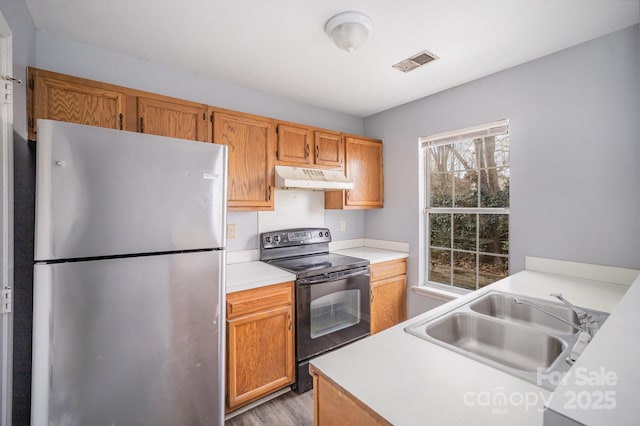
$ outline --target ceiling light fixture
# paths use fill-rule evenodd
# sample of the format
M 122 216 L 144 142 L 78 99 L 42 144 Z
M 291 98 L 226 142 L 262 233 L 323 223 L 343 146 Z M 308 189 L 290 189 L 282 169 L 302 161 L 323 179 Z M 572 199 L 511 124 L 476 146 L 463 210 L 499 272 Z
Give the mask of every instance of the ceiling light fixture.
M 373 21 L 367 16 L 359 12 L 355 12 L 351 11 L 338 14 L 328 20 L 324 28 L 327 34 L 340 49 L 343 49 L 350 53 L 364 44 L 373 28 Z

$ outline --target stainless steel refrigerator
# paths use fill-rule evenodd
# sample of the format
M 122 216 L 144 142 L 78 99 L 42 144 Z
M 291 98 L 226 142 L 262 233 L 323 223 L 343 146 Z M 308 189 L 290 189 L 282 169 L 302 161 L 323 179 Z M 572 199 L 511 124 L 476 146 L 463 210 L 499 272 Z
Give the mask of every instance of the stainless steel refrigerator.
M 224 146 L 46 120 L 39 120 L 37 145 L 32 406 L 32 425 L 218 425 L 223 423 L 224 375 L 224 320 L 227 160 L 227 150 Z

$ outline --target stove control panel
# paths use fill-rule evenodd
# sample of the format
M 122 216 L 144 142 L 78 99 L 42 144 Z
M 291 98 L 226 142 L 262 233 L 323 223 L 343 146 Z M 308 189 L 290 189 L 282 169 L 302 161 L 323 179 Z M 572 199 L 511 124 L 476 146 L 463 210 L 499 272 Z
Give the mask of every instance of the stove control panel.
M 274 231 L 261 234 L 261 248 L 266 249 L 280 247 L 287 247 L 321 243 L 327 243 L 331 242 L 331 235 L 329 229 L 325 228 L 296 228 L 292 229 Z

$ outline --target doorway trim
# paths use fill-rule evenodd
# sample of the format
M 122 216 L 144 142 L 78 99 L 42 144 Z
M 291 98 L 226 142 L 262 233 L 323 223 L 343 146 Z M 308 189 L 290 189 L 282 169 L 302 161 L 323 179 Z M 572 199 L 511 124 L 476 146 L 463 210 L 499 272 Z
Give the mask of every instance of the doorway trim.
M 8 303 L 9 312 L 0 314 L 0 426 L 8 426 L 12 424 L 12 388 L 13 324 L 12 302 L 10 298 L 13 287 L 13 120 L 13 81 L 4 79 L 13 75 L 12 49 L 12 31 L 0 11 L 0 286 L 1 294 L 4 299 L 6 289 L 10 299 L 0 301 L 4 305 Z

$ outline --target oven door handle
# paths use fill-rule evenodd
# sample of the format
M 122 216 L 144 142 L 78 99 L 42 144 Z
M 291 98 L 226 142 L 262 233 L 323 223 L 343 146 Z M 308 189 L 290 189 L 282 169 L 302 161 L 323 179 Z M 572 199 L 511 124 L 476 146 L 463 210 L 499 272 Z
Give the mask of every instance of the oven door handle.
M 302 278 L 297 280 L 298 284 L 311 284 L 323 282 L 336 281 L 341 279 L 345 279 L 353 277 L 362 275 L 369 274 L 369 267 L 365 266 L 353 270 L 337 272 L 329 273 L 310 277 L 306 278 Z

